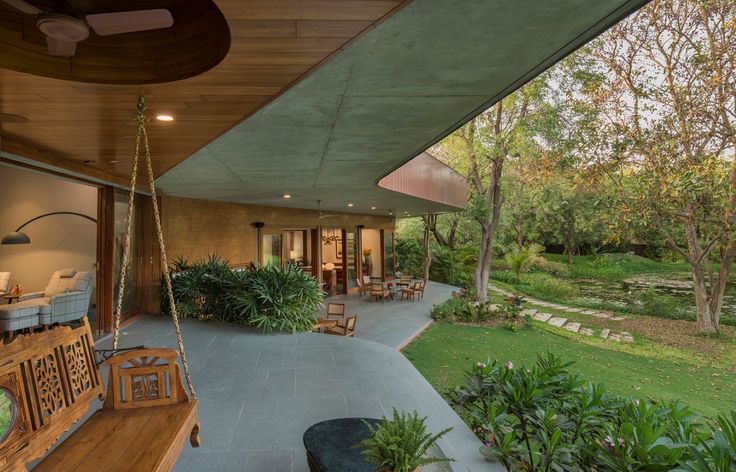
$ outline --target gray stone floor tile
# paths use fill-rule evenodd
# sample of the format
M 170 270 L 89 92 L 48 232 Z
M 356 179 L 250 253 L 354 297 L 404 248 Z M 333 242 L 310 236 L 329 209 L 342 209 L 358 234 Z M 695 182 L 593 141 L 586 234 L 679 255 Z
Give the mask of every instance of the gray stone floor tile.
M 247 453 L 207 453 L 205 454 L 182 454 L 174 469 L 174 472 L 200 472 L 204 471 L 231 472 L 244 472 L 247 460 Z
M 295 347 L 283 348 L 283 367 L 311 367 L 316 366 L 325 367 L 334 367 L 335 365 L 330 347 L 326 346 L 312 346 L 300 347 Z
M 292 449 L 276 449 L 274 450 L 254 450 L 249 452 L 247 464 L 245 470 L 247 472 L 292 472 L 293 457 L 294 453 Z
M 260 356 L 257 364 L 257 368 L 262 369 L 275 368 L 279 368 L 283 367 L 283 348 L 270 348 L 261 350 Z
M 359 391 L 353 379 L 349 368 L 334 368 L 312 367 L 308 368 L 296 368 L 295 398 L 320 396 L 327 397 L 335 395 L 357 395 Z
M 248 449 L 268 449 L 273 448 L 275 437 L 275 425 L 277 404 L 277 400 L 273 399 L 268 399 L 264 400 L 254 400 L 246 401 L 242 414 L 236 428 L 228 450 L 236 452 Z
M 359 395 L 357 396 L 346 396 L 346 399 L 348 411 L 348 416 L 353 417 L 361 417 L 380 418 L 386 414 L 377 396 L 373 395 Z
M 268 369 L 263 398 L 269 399 L 267 398 L 289 399 L 294 398 L 295 388 L 295 369 L 289 368 L 281 368 L 279 369 Z

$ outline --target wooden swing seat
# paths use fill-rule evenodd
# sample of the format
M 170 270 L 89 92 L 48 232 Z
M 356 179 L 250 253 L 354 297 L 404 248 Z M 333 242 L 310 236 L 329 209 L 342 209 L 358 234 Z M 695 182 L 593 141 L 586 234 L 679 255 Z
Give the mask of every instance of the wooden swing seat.
M 92 400 L 105 397 L 102 409 L 98 410 L 35 467 L 33 471 L 121 471 L 171 471 L 187 439 L 196 448 L 199 444 L 199 425 L 196 400 L 190 400 L 182 385 L 176 350 L 159 348 L 134 350 L 113 356 L 105 362 L 110 368 L 107 396 L 103 394 L 102 380 L 94 359 L 92 334 L 85 317 L 79 327 L 60 326 L 46 331 L 20 336 L 0 349 L 0 385 L 14 396 L 16 403 L 16 419 L 7 437 L 0 444 L 0 470 L 25 470 L 28 463 L 44 455 L 64 432 L 68 430 L 85 415 Z

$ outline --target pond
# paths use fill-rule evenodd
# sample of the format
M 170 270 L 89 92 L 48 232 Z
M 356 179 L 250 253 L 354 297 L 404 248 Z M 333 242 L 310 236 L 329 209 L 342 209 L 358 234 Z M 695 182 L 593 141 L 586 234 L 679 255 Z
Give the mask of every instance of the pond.
M 693 285 L 690 274 L 684 273 L 648 274 L 642 274 L 630 277 L 620 281 L 595 279 L 579 279 L 574 282 L 580 287 L 581 296 L 585 301 L 599 303 L 606 303 L 625 308 L 633 304 L 642 305 L 638 300 L 641 293 L 652 288 L 659 294 L 672 296 L 676 299 L 683 312 L 695 316 L 695 304 L 693 292 Z M 736 287 L 732 284 L 728 284 L 724 295 L 723 314 L 736 315 Z

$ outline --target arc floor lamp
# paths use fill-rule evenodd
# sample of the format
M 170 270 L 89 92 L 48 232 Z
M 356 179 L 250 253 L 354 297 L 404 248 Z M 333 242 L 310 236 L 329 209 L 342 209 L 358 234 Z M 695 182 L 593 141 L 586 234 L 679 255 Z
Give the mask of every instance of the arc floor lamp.
M 91 221 L 97 223 L 96 219 L 84 214 L 75 212 L 60 211 L 58 212 L 52 212 L 37 216 L 27 221 L 17 228 L 15 232 L 10 233 L 4 236 L 0 244 L 4 245 L 19 244 L 30 244 L 31 241 L 28 235 L 20 231 L 24 228 L 24 227 L 37 220 L 47 217 L 57 215 L 72 215 L 81 217 Z

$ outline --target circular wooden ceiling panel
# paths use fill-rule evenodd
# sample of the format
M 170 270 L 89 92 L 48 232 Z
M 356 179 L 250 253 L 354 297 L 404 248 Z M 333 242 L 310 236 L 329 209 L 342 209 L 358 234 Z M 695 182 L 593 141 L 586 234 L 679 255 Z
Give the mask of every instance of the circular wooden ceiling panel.
M 53 56 L 48 53 L 46 39 L 36 25 L 35 15 L 24 14 L 0 0 L 0 67 L 42 76 L 74 81 L 109 84 L 148 84 L 174 81 L 198 75 L 217 65 L 228 53 L 230 46 L 230 31 L 226 20 L 212 0 L 103 0 L 85 1 L 69 0 L 68 4 L 79 19 L 91 14 L 164 8 L 170 11 L 174 21 L 171 27 L 156 30 L 100 36 L 91 29 L 87 39 L 78 43 L 74 57 Z M 58 0 L 26 0 L 30 4 L 45 12 L 57 9 Z

